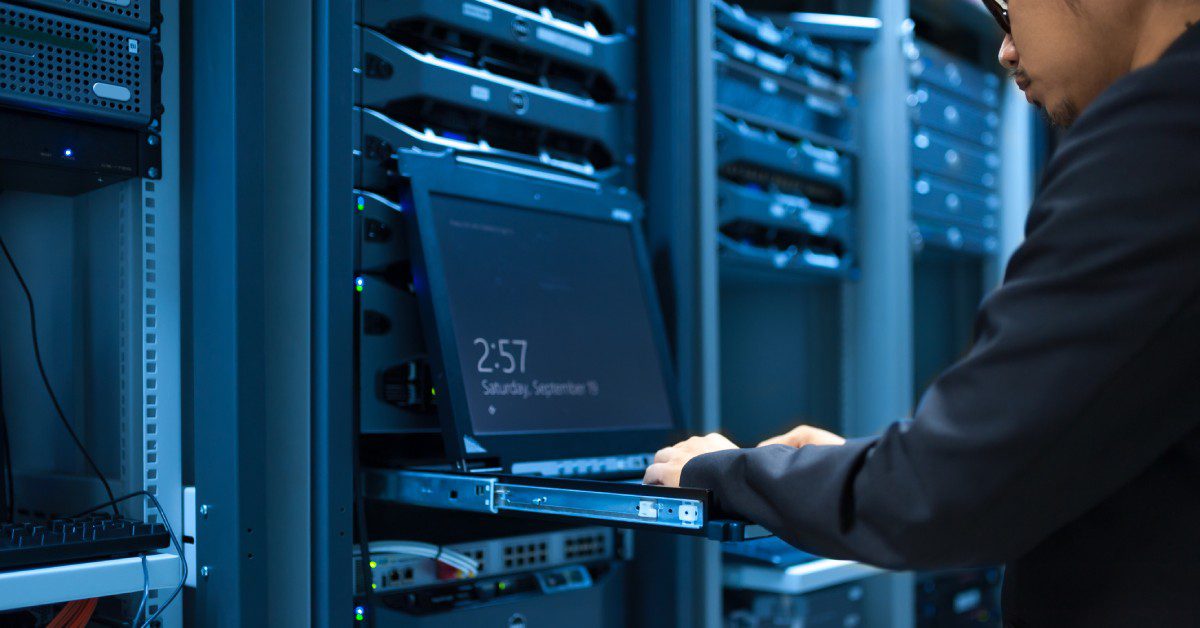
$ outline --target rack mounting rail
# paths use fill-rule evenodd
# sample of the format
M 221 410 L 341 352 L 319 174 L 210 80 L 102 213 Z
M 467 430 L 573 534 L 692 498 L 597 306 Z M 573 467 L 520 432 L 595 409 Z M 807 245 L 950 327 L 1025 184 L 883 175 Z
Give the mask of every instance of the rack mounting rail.
M 713 518 L 712 493 L 704 489 L 668 488 L 627 483 L 440 471 L 390 470 L 377 469 L 364 472 L 367 497 L 414 506 L 498 515 L 517 515 L 562 520 L 578 520 L 624 527 L 652 529 L 708 538 L 717 541 L 735 541 L 771 536 L 762 526 L 739 521 Z

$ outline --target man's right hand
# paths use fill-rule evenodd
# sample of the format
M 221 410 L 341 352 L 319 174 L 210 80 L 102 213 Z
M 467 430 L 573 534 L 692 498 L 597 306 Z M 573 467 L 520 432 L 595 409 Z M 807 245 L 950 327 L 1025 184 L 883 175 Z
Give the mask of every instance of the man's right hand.
M 813 426 L 802 425 L 782 435 L 771 438 L 759 443 L 758 447 L 780 444 L 798 448 L 810 445 L 843 445 L 846 441 L 840 436 Z

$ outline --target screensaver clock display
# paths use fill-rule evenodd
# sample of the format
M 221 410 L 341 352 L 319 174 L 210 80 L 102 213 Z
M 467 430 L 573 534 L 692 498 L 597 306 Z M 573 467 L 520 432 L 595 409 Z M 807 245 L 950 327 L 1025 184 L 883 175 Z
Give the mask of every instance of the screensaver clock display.
M 667 385 L 653 332 L 651 313 L 629 225 L 542 211 L 480 203 L 444 196 L 433 204 L 436 238 L 458 362 L 456 376 L 461 378 L 471 425 L 477 434 L 528 433 L 663 428 L 672 424 Z

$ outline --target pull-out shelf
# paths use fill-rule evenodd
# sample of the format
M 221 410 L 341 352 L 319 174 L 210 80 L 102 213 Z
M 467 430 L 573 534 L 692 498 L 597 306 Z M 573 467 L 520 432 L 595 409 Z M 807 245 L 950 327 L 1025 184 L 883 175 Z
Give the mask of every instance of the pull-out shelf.
M 771 536 L 762 526 L 739 521 L 713 518 L 712 496 L 709 490 L 688 488 L 671 488 L 619 482 L 441 471 L 391 470 L 368 470 L 364 481 L 367 497 L 414 506 L 463 511 L 503 516 L 515 515 L 647 529 L 702 537 L 717 541 L 737 541 Z

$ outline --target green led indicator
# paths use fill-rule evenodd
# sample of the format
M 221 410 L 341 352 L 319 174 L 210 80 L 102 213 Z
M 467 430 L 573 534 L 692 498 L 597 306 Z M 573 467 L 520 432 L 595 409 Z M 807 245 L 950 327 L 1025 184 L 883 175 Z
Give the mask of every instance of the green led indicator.
M 374 569 L 378 566 L 377 562 L 372 560 L 369 563 L 370 568 Z
M 497 584 L 497 588 L 501 591 L 502 591 L 506 590 L 508 586 L 507 582 L 502 581 Z
M 361 277 L 357 277 L 355 281 L 355 288 L 357 292 L 363 292 L 364 288 L 364 279 Z
M 357 211 L 364 211 L 365 207 L 365 199 L 360 196 L 357 200 Z
M 436 397 L 436 388 L 431 388 L 430 393 L 432 394 L 430 395 Z
M 360 613 L 356 613 L 356 620 L 359 621 L 363 621 L 364 619 L 364 615 Z

